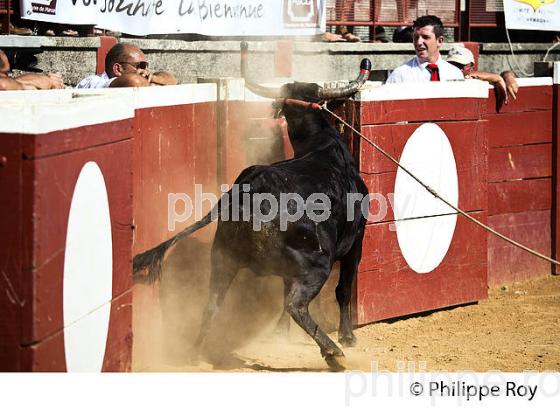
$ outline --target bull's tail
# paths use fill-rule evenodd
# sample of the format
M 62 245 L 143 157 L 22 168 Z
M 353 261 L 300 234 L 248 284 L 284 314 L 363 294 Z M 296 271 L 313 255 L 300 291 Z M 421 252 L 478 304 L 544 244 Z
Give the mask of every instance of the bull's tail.
M 133 279 L 135 283 L 145 283 L 152 284 L 160 280 L 162 275 L 162 265 L 165 254 L 169 248 L 185 237 L 193 233 L 207 225 L 213 220 L 213 216 L 219 208 L 219 202 L 215 208 L 199 221 L 189 226 L 170 239 L 162 243 L 154 248 L 137 255 L 133 259 Z M 148 275 L 140 275 L 139 273 L 148 268 Z

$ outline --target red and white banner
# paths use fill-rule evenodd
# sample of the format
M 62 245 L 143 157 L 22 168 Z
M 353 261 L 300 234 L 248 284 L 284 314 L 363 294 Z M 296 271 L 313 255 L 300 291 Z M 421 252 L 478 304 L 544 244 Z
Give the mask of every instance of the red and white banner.
M 22 18 L 55 23 L 95 25 L 100 28 L 136 35 L 192 33 L 213 36 L 276 36 L 311 35 L 324 33 L 326 25 L 326 0 L 146 0 L 21 0 Z

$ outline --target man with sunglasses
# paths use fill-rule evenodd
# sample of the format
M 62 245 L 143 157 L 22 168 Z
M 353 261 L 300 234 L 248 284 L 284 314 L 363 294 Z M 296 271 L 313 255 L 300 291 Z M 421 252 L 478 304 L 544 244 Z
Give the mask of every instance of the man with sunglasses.
M 153 85 L 173 85 L 177 84 L 177 80 L 172 74 L 163 71 L 157 72 L 153 72 L 149 69 L 149 65 L 142 50 L 136 46 L 130 43 L 118 43 L 110 49 L 105 59 L 105 72 L 100 75 L 92 75 L 87 77 L 79 82 L 76 88 L 96 88 L 119 87 L 141 87 Z

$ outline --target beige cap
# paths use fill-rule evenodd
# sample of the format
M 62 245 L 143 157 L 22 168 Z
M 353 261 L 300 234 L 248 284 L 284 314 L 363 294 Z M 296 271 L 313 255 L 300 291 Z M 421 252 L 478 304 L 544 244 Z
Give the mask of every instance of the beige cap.
M 474 64 L 474 56 L 472 52 L 468 49 L 464 47 L 460 46 L 453 46 L 448 53 L 447 62 L 455 62 L 464 65 L 470 64 L 470 63 Z

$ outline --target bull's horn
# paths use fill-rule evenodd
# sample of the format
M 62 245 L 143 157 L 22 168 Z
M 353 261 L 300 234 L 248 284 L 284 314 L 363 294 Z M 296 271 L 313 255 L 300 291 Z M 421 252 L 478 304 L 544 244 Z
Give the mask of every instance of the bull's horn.
M 282 98 L 286 96 L 284 96 L 280 87 L 268 87 L 257 84 L 252 82 L 248 77 L 248 71 L 247 67 L 248 61 L 248 43 L 244 41 L 241 44 L 241 74 L 245 81 L 245 86 L 252 92 L 263 97 L 275 99 L 278 98 Z
M 342 87 L 329 89 L 320 89 L 318 94 L 320 99 L 327 100 L 332 99 L 345 98 L 350 96 L 357 92 L 359 88 L 363 85 L 368 78 L 371 70 L 371 63 L 369 59 L 366 58 L 361 61 L 360 68 L 360 73 L 356 79 L 352 81 L 347 85 Z

